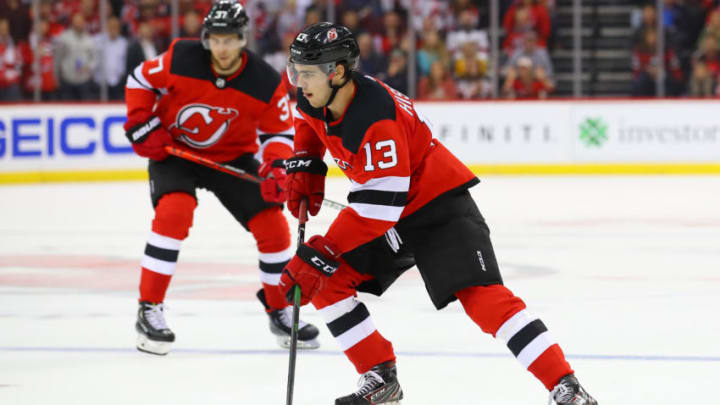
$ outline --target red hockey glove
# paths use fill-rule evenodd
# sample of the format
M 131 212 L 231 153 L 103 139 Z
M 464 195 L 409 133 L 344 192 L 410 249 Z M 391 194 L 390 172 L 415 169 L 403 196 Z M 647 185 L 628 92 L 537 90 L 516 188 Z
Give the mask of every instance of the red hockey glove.
M 126 136 L 131 143 L 134 150 L 138 155 L 158 161 L 164 160 L 168 155 L 164 148 L 167 145 L 173 144 L 173 139 L 170 133 L 164 128 L 161 125 L 159 117 L 153 117 L 147 121 L 126 129 Z
M 299 218 L 299 206 L 302 199 L 306 198 L 308 202 L 308 210 L 311 215 L 315 216 L 319 212 L 324 196 L 324 190 L 325 178 L 328 168 L 321 158 L 317 157 L 297 157 L 297 156 L 285 160 L 285 166 L 287 174 L 286 188 L 288 197 L 287 206 L 294 217 Z
M 284 168 L 284 159 L 278 159 L 274 160 L 267 160 L 262 163 L 259 169 L 258 174 L 266 179 L 260 183 L 260 186 L 262 197 L 266 202 L 277 203 L 284 203 L 287 199 L 287 194 L 285 189 L 285 185 L 287 178 L 286 172 Z
M 287 298 L 289 302 L 293 303 L 293 287 L 297 284 L 301 289 L 301 306 L 309 303 L 317 293 L 323 289 L 329 277 L 336 271 L 339 266 L 337 250 L 328 240 L 319 235 L 314 235 L 307 243 L 300 245 L 295 256 L 290 261 L 283 271 L 279 284 L 280 289 Z

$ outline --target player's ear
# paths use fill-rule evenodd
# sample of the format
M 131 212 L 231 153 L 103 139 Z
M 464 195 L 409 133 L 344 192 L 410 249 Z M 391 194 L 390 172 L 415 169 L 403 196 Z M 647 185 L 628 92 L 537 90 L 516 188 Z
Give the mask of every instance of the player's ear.
M 338 85 L 344 81 L 345 74 L 346 70 L 346 68 L 344 64 L 337 64 L 335 68 L 335 71 L 333 76 L 332 77 L 333 82 Z

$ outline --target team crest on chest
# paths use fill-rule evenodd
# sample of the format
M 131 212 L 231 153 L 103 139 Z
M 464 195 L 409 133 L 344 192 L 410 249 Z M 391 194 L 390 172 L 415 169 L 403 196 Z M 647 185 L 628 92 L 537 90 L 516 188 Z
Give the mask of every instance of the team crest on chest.
M 201 149 L 210 147 L 218 142 L 228 130 L 231 121 L 240 114 L 236 109 L 213 106 L 202 104 L 191 104 L 183 107 L 178 111 L 175 121 L 169 128 L 171 133 L 185 143 L 192 147 Z

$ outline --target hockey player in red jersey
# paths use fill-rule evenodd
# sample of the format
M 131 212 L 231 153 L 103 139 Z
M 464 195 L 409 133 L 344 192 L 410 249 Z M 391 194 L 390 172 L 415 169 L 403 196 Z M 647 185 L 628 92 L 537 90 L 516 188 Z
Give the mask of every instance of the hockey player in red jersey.
M 318 23 L 303 30 L 291 45 L 288 73 L 291 83 L 298 87 L 297 113 L 295 119 L 295 156 L 286 160 L 288 207 L 297 218 L 300 200 L 307 198 L 310 215 L 317 215 L 324 193 L 324 178 L 327 168 L 322 159 L 327 150 L 352 183 L 348 197 L 349 206 L 339 213 L 324 236 L 315 235 L 302 245 L 283 271 L 280 284 L 287 295 L 297 283 L 301 288 L 303 304 L 311 302 L 323 316 L 330 331 L 361 376 L 358 392 L 336 399 L 335 405 L 384 404 L 397 403 L 404 397 L 398 381 L 392 344 L 377 331 L 367 309 L 357 298 L 357 290 L 380 295 L 404 271 L 415 264 L 422 276 L 431 299 L 438 310 L 457 299 L 469 317 L 485 332 L 505 341 L 517 360 L 545 386 L 558 404 L 593 405 L 598 404 L 580 385 L 562 351 L 541 320 L 529 313 L 524 302 L 504 286 L 489 236 L 489 230 L 468 190 L 479 182 L 475 175 L 437 140 L 408 97 L 373 78 L 354 72 L 358 57 L 357 43 L 347 28 L 329 23 Z M 383 235 L 393 227 L 390 237 Z
M 220 0 L 214 4 L 204 20 L 200 40 L 175 40 L 165 53 L 140 65 L 129 74 L 126 88 L 127 112 L 126 134 L 137 154 L 149 158 L 150 191 L 155 214 L 142 261 L 138 317 L 136 327 L 138 334 L 137 349 L 151 353 L 165 355 L 176 337 L 165 322 L 163 302 L 179 255 L 181 243 L 188 235 L 196 205 L 196 188 L 203 188 L 212 192 L 240 224 L 254 236 L 259 252 L 259 270 L 263 288 L 258 294 L 270 318 L 270 327 L 281 346 L 288 347 L 292 313 L 278 287 L 281 271 L 292 255 L 289 227 L 281 209 L 287 195 L 284 189 L 285 169 L 272 164 L 291 156 L 294 131 L 288 96 L 279 74 L 255 54 L 245 49 L 248 17 L 242 5 L 233 0 Z M 226 163 L 266 178 L 260 185 L 241 180 L 229 175 L 168 155 L 165 145 L 172 145 L 213 160 Z M 302 322 L 299 333 L 299 348 L 317 348 L 317 327 Z

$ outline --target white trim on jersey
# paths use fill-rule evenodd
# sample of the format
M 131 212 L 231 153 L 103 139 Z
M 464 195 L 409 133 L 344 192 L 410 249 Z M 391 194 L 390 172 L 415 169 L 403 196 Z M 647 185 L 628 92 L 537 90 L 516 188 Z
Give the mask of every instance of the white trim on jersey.
M 145 77 L 142 72 L 142 70 L 143 64 L 140 64 L 134 69 L 133 74 L 128 77 L 131 78 L 134 76 L 136 78 L 140 85 L 144 86 L 145 88 L 149 90 L 153 90 L 155 89 L 149 82 Z
M 151 271 L 162 274 L 171 276 L 175 273 L 176 262 L 170 262 L 154 258 L 147 255 L 144 255 L 141 262 L 141 266 Z
M 181 246 L 182 240 L 177 239 L 151 232 L 147 240 L 147 243 L 159 248 L 179 251 Z
M 293 117 L 296 119 L 306 120 L 302 113 L 297 106 L 295 108 L 296 114 L 293 114 Z
M 355 211 L 361 217 L 392 222 L 397 222 L 399 219 L 405 207 L 398 207 L 382 205 L 359 203 L 350 203 L 349 207 Z
M 517 359 L 526 369 L 544 352 L 551 346 L 556 343 L 547 331 L 539 335 L 523 348 L 517 356 Z
M 286 249 L 282 251 L 278 252 L 271 253 L 267 253 L 259 252 L 259 260 L 265 263 L 278 263 L 290 260 L 294 254 L 294 250 L 291 246 Z
M 279 284 L 281 276 L 281 273 L 267 273 L 260 270 L 260 279 L 262 283 L 274 286 L 280 285 Z
M 410 185 L 410 177 L 390 176 L 375 178 L 369 180 L 364 183 L 359 183 L 351 180 L 351 185 L 350 192 L 369 190 L 387 191 L 394 192 L 408 192 Z

